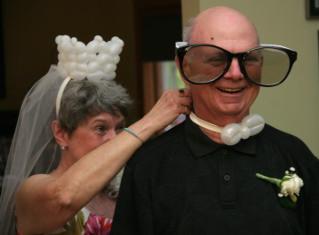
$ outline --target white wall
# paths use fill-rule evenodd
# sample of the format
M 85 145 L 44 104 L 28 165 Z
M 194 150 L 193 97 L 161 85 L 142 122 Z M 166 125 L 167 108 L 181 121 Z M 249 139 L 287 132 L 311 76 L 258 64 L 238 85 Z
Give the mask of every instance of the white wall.
M 319 19 L 315 20 L 306 20 L 305 0 L 269 0 L 265 1 L 247 0 L 182 0 L 183 14 L 183 23 L 190 17 L 194 16 L 200 11 L 208 8 L 212 6 L 223 5 L 229 6 L 237 9 L 246 14 L 255 24 L 259 32 L 261 42 L 268 43 L 282 44 L 298 51 L 298 58 L 291 73 L 286 81 L 278 87 L 272 88 L 262 88 L 259 96 L 253 107 L 252 111 L 261 114 L 266 120 L 270 124 L 284 131 L 294 134 L 303 140 L 315 154 L 319 158 L 319 82 L 318 59 L 319 54 L 318 45 L 318 41 Z

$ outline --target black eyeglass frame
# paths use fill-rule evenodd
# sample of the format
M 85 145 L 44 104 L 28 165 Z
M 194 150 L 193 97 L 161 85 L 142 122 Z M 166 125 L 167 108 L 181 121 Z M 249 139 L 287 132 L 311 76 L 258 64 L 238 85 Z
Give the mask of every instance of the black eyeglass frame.
M 207 84 L 214 82 L 223 77 L 225 73 L 229 70 L 233 58 L 237 58 L 239 63 L 240 69 L 243 74 L 245 79 L 259 86 L 266 87 L 271 87 L 276 86 L 284 82 L 288 76 L 291 70 L 294 63 L 297 59 L 297 52 L 287 47 L 281 45 L 273 44 L 260 44 L 260 46 L 250 49 L 246 52 L 234 53 L 230 52 L 225 49 L 215 45 L 211 44 L 189 44 L 186 42 L 176 42 L 175 51 L 177 58 L 179 62 L 182 76 L 189 82 L 196 85 Z M 276 49 L 284 52 L 288 55 L 289 59 L 289 67 L 283 79 L 276 83 L 272 84 L 262 84 L 258 83 L 252 79 L 250 79 L 246 71 L 244 64 L 243 64 L 245 56 L 255 50 L 262 49 L 267 48 Z M 207 46 L 216 48 L 221 50 L 226 53 L 227 59 L 227 65 L 222 73 L 217 77 L 212 79 L 205 82 L 195 82 L 191 80 L 185 75 L 183 67 L 183 61 L 186 54 L 190 49 L 199 46 Z

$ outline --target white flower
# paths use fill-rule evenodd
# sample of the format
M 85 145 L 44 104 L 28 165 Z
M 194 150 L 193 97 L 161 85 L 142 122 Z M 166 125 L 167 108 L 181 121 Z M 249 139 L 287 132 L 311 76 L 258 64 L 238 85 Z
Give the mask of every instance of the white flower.
M 285 175 L 280 179 L 266 176 L 259 173 L 256 173 L 257 178 L 259 178 L 271 183 L 277 185 L 280 190 L 279 194 L 277 195 L 281 198 L 289 198 L 291 201 L 291 205 L 295 205 L 297 201 L 297 197 L 299 196 L 301 188 L 304 184 L 303 180 L 295 173 L 295 168 L 291 167 L 289 170 L 285 171 Z
M 282 184 L 281 193 L 285 196 L 295 194 L 299 196 L 300 189 L 303 185 L 303 181 L 297 174 L 293 174 L 291 178 L 282 182 Z
M 284 176 L 282 181 L 281 184 L 280 192 L 283 196 L 287 197 L 288 196 L 290 197 L 292 201 L 296 202 L 297 201 L 297 197 L 295 196 L 299 196 L 300 190 L 300 189 L 303 185 L 304 184 L 302 179 L 295 173 L 290 173 L 290 172 Z

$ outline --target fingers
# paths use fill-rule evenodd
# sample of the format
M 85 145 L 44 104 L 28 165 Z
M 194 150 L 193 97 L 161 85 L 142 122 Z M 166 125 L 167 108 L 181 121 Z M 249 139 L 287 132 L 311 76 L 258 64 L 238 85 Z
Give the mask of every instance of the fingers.
M 189 107 L 191 106 L 192 102 L 190 97 L 179 97 L 177 101 L 177 104 Z
M 178 91 L 181 96 L 185 96 L 190 97 L 190 90 L 186 88 L 182 88 L 184 89 L 179 89 Z
M 190 109 L 191 104 L 191 100 L 189 92 L 185 90 L 185 91 L 181 92 L 177 90 L 166 90 L 162 95 L 155 105 L 153 106 L 152 110 L 151 110 L 153 114 L 163 115 L 174 118 L 174 116 L 178 116 L 178 115 L 183 113 L 188 114 Z
M 176 90 L 169 90 L 164 92 L 160 98 L 152 108 L 143 118 L 143 120 L 146 126 L 151 126 L 157 130 L 160 130 L 165 127 L 169 124 L 173 122 L 181 114 L 189 114 L 191 109 L 191 104 L 192 104 L 190 92 L 186 89 L 182 91 Z
M 190 106 L 182 106 L 183 110 L 182 111 L 183 114 L 188 114 L 186 115 L 190 114 L 191 110 Z
M 190 91 L 187 89 L 181 89 L 179 90 L 173 90 L 165 91 L 163 95 L 167 97 L 167 101 L 170 106 L 172 107 L 172 111 L 176 110 L 174 111 L 178 114 L 176 115 L 183 114 L 188 114 L 190 113 L 192 101 L 191 100 Z
M 182 105 L 182 104 L 178 106 L 178 113 L 181 114 L 190 114 L 191 110 L 191 106 L 189 105 Z
M 190 92 L 188 89 L 181 89 L 183 90 L 179 90 L 180 96 L 180 104 L 182 107 L 182 113 L 187 114 L 189 114 L 191 110 L 191 106 L 192 102 Z

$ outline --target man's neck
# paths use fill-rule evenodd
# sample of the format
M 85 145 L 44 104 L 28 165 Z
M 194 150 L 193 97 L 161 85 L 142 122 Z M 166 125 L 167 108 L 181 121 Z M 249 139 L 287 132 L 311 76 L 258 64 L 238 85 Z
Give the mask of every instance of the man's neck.
M 200 128 L 205 135 L 209 138 L 216 143 L 221 144 L 223 144 L 223 141 L 221 139 L 221 134 L 213 131 L 211 131 L 205 128 L 200 127 Z
M 216 125 L 212 122 L 208 120 L 203 119 L 199 117 L 194 113 L 191 113 L 190 115 L 190 119 L 196 124 L 197 124 L 204 134 L 210 138 L 214 142 L 222 144 L 223 143 L 221 139 L 220 130 L 223 128 L 221 127 Z M 212 128 L 209 128 L 209 126 L 212 126 Z
M 228 112 L 216 112 L 210 108 L 205 106 L 198 105 L 194 105 L 194 109 L 193 112 L 200 118 L 206 121 L 222 127 L 226 126 L 227 124 L 234 123 L 240 123 L 244 117 L 245 117 L 250 114 L 249 113 L 249 109 L 242 110 L 241 112 L 232 112 L 234 113 Z
M 212 123 L 199 117 L 195 113 L 191 112 L 189 117 L 194 123 L 198 125 L 201 129 L 209 138 L 218 143 L 224 143 L 227 145 L 234 145 L 238 143 L 242 139 L 246 139 L 250 137 L 259 133 L 264 127 L 265 123 L 264 118 L 257 114 L 252 114 L 248 115 L 244 118 L 238 122 L 234 123 L 229 123 L 225 126 L 219 126 L 214 123 Z

